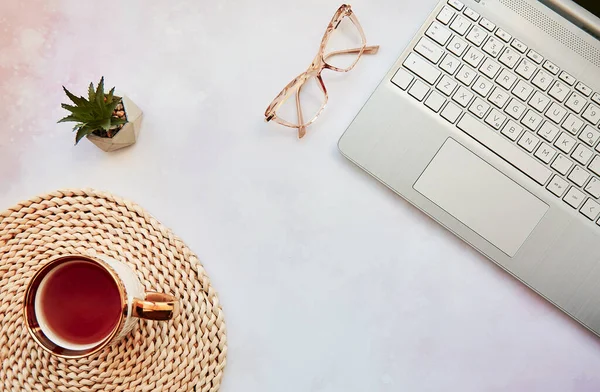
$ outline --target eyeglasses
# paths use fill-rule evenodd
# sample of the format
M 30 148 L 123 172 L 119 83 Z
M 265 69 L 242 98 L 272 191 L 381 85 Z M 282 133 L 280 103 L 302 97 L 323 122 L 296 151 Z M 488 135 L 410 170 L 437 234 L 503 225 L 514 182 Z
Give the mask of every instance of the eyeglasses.
M 344 4 L 337 10 L 328 26 L 322 39 L 319 51 L 309 68 L 290 82 L 269 105 L 265 112 L 265 121 L 274 121 L 287 127 L 298 129 L 298 135 L 301 139 L 306 133 L 306 127 L 314 122 L 326 106 L 328 99 L 328 93 L 321 76 L 323 70 L 328 69 L 338 72 L 347 72 L 353 69 L 363 54 L 376 54 L 380 46 L 366 46 L 366 40 L 364 32 L 350 5 Z M 295 95 L 295 105 L 288 99 Z

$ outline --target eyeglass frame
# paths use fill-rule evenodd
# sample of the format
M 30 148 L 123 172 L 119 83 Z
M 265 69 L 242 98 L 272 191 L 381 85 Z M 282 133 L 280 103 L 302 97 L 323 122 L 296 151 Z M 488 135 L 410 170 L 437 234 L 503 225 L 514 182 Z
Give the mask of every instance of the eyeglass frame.
M 352 70 L 358 62 L 363 54 L 376 54 L 379 49 L 379 45 L 371 46 L 367 46 L 364 31 L 350 5 L 346 4 L 342 4 L 338 9 L 331 20 L 323 36 L 318 53 L 311 64 L 306 71 L 294 78 L 276 97 L 267 108 L 265 112 L 265 122 L 274 121 L 279 124 L 290 128 L 294 128 L 298 129 L 298 137 L 303 138 L 306 133 L 306 127 L 314 123 L 325 108 L 328 102 L 328 93 L 322 78 L 321 74 L 323 70 L 327 69 L 338 72 L 348 72 Z M 335 51 L 325 54 L 326 46 L 332 34 L 346 16 L 347 16 L 357 29 L 361 37 L 362 43 L 361 47 L 351 49 Z M 320 108 L 312 119 L 308 122 L 304 123 L 300 99 L 300 92 L 306 81 L 314 77 L 324 95 L 324 100 Z M 283 119 L 277 116 L 276 112 L 281 106 L 290 96 L 295 91 L 296 99 L 296 107 L 298 114 L 298 124 L 294 124 Z M 343 54 L 353 54 L 358 52 L 358 55 L 353 63 L 347 68 L 339 68 L 327 63 L 327 59 L 333 56 Z

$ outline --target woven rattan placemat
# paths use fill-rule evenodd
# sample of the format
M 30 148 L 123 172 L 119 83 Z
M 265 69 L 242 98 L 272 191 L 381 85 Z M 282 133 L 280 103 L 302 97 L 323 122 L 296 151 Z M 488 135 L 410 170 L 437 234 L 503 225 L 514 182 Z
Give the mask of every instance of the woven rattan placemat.
M 218 391 L 221 382 L 227 351 L 225 326 L 219 300 L 199 260 L 184 243 L 140 206 L 103 192 L 92 190 L 62 190 L 23 201 L 0 215 L 0 391 L 78 391 L 166 391 L 170 392 L 203 391 Z M 102 254 L 127 263 L 134 268 L 146 289 L 168 293 L 180 298 L 181 312 L 172 322 L 141 321 L 132 333 L 118 344 L 107 348 L 94 356 L 77 360 L 67 360 L 56 358 L 42 350 L 27 333 L 22 314 L 22 304 L 27 283 L 39 267 L 51 256 L 72 253 Z

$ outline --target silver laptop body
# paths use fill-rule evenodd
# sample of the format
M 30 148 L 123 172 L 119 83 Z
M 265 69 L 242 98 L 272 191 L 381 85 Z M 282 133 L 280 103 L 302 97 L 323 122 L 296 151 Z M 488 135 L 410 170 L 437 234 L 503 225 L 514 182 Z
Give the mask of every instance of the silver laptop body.
M 552 8 L 535 0 L 441 0 L 339 141 L 342 154 L 596 334 L 600 335 L 600 103 L 600 42 L 595 38 L 600 30 L 600 20 L 568 0 L 550 0 Z

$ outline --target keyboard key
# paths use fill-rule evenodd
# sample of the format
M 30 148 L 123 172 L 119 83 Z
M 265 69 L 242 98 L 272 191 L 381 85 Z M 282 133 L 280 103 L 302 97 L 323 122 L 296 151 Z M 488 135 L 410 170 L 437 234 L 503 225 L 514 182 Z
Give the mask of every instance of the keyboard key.
M 562 151 L 567 154 L 570 154 L 573 149 L 577 143 L 576 140 L 567 134 L 563 132 L 562 132 L 558 138 L 554 145 L 560 149 Z M 566 173 L 561 173 L 564 174 Z
M 586 183 L 590 176 L 590 174 L 579 166 L 575 166 L 575 167 L 571 173 L 569 174 L 568 179 L 578 186 L 581 187 Z
M 507 47 L 503 52 L 499 59 L 500 62 L 506 66 L 510 68 L 513 68 L 516 64 L 520 57 L 518 53 L 510 48 Z
M 542 143 L 542 144 L 537 150 L 535 154 L 536 157 L 546 164 L 549 164 L 556 154 L 556 150 L 551 147 L 547 144 L 546 143 Z
M 583 166 L 587 166 L 587 165 L 594 156 L 593 152 L 586 147 L 582 144 L 578 144 L 575 150 L 571 156 L 579 163 L 583 165 Z
M 592 99 L 592 101 L 599 105 L 600 105 L 600 93 L 594 93 L 591 99 Z
M 583 131 L 579 136 L 580 141 L 581 140 L 589 146 L 594 147 L 600 139 L 600 132 L 593 127 L 588 125 L 587 124 Z
M 440 67 L 451 75 L 453 75 L 461 64 L 459 60 L 453 56 L 447 53 L 443 60 L 440 64 Z
M 592 172 L 599 176 L 600 176 L 600 156 L 595 156 L 592 162 L 590 163 L 589 168 Z
M 575 150 L 571 156 L 578 162 L 583 165 L 586 166 L 594 154 L 593 152 L 582 144 L 578 144 Z
M 571 187 L 567 194 L 564 198 L 563 200 L 568 204 L 574 208 L 578 210 L 582 203 L 585 198 L 585 196 L 582 192 L 577 189 L 573 187 Z
M 533 85 L 539 88 L 543 91 L 547 90 L 553 80 L 551 76 L 543 70 L 539 70 L 532 81 Z
M 504 135 L 513 141 L 516 141 L 523 131 L 523 127 L 511 120 L 509 120 L 501 132 Z
M 551 143 L 555 140 L 560 131 L 559 130 L 558 128 L 547 121 L 546 120 L 538 132 L 538 136 L 539 135 L 547 141 Z
M 503 69 L 500 73 L 496 80 L 498 84 L 506 89 L 506 90 L 510 90 L 514 84 L 517 79 L 517 76 L 505 69 Z
M 527 57 L 534 61 L 535 63 L 540 64 L 541 64 L 543 60 L 543 56 L 533 50 L 531 50 L 527 53 Z
M 472 69 L 465 65 L 463 65 L 455 77 L 457 80 L 468 86 L 472 83 L 476 76 L 477 75 L 476 71 Z
M 437 89 L 447 96 L 450 96 L 456 87 L 457 86 L 457 82 L 453 80 L 453 79 L 446 75 L 445 74 L 441 80 L 440 80 L 436 86 L 436 90 Z
M 584 95 L 584 96 L 589 97 L 592 93 L 592 92 L 591 88 L 579 81 L 575 87 L 575 89 Z
M 471 22 L 467 19 L 459 15 L 457 15 L 457 16 L 454 20 L 450 25 L 450 29 L 461 35 L 464 35 L 471 25 Z
M 526 79 L 530 79 L 533 75 L 536 69 L 535 65 L 530 61 L 524 58 L 519 64 L 515 70 L 516 73 Z
M 600 205 L 590 199 L 588 199 L 584 204 L 580 211 L 583 215 L 589 218 L 590 220 L 595 221 L 598 217 L 600 214 Z
M 519 80 L 517 84 L 513 90 L 512 90 L 515 95 L 524 101 L 527 101 L 533 90 L 534 90 L 533 87 L 528 84 L 522 80 Z
M 473 10 L 469 8 L 466 8 L 463 13 L 469 18 L 474 21 L 476 22 L 479 19 L 480 15 L 476 12 Z
M 513 98 L 505 109 L 505 112 L 509 114 L 512 117 L 517 120 L 519 120 L 525 111 L 526 110 L 526 106 L 519 101 L 517 99 Z
M 437 63 L 441 58 L 444 53 L 443 49 L 442 49 L 430 40 L 424 37 L 425 38 L 421 38 L 415 47 L 414 50 L 433 63 Z
M 568 87 L 559 81 L 556 81 L 553 86 L 550 90 L 549 95 L 551 96 L 560 102 L 563 102 L 566 97 L 570 91 Z
M 434 21 L 427 30 L 425 34 L 432 39 L 442 46 L 446 44 L 450 38 L 452 34 L 448 29 L 438 22 Z
M 444 103 L 445 99 L 442 95 L 435 91 L 433 91 L 425 101 L 425 105 L 431 109 L 435 112 L 438 112 Z
M 544 64 L 543 67 L 554 75 L 557 75 L 559 71 L 559 68 L 553 63 L 547 60 Z
M 419 80 L 417 80 L 409 90 L 409 94 L 415 98 L 420 101 L 422 101 L 425 96 L 429 90 L 429 89 L 426 84 L 425 84 Z
M 467 33 L 466 39 L 472 43 L 477 46 L 480 46 L 488 35 L 486 31 L 483 29 L 477 26 L 473 26 L 473 27 L 470 31 L 468 35 Z
M 510 97 L 510 94 L 504 90 L 499 87 L 495 87 L 494 91 L 492 93 L 488 99 L 492 103 L 499 108 L 503 108 L 506 103 Z
M 490 81 L 482 76 L 479 76 L 479 77 L 472 87 L 473 90 L 483 97 L 487 96 L 491 90 L 493 86 L 493 82 Z
M 476 68 L 477 68 L 482 61 L 484 57 L 483 53 L 471 46 L 463 58 L 467 63 Z
M 483 47 L 483 51 L 487 53 L 491 56 L 496 57 L 500 54 L 501 51 L 504 47 L 503 43 L 499 40 L 493 37 L 490 37 L 487 41 Z
M 554 102 L 553 102 L 550 107 L 546 112 L 546 117 L 550 119 L 557 124 L 561 122 L 565 115 L 567 111 L 563 108 Z
M 559 154 L 552 164 L 551 167 L 564 176 L 565 175 L 566 175 L 573 165 L 573 162 L 569 159 L 563 155 Z
M 500 69 L 501 67 L 498 63 L 493 60 L 489 58 L 486 58 L 482 65 L 481 64 L 480 70 L 483 74 L 487 76 L 491 79 L 495 79 L 494 78 Z
M 525 174 L 541 185 L 545 185 L 552 175 L 552 171 L 537 161 L 533 158 L 517 148 L 510 142 L 500 136 L 490 131 L 489 127 L 479 122 L 476 118 L 469 114 L 465 114 L 458 123 L 457 127 L 473 138 L 504 159 Z
M 582 116 L 587 120 L 594 125 L 597 125 L 600 120 L 600 108 L 599 108 L 595 105 L 590 103 L 584 112 Z
M 451 9 L 445 6 L 444 6 L 436 18 L 439 21 L 445 25 L 447 25 L 455 14 Z
M 503 30 L 499 28 L 498 28 L 495 33 L 496 37 L 497 36 L 505 42 L 507 43 L 511 40 L 512 36 L 510 34 Z
M 449 102 L 441 112 L 441 116 L 447 120 L 451 123 L 454 123 L 458 118 L 462 112 L 460 108 L 456 105 L 451 102 Z
M 514 39 L 511 44 L 511 46 L 518 50 L 519 52 L 524 53 L 526 52 L 527 48 L 527 46 L 523 43 L 520 41 L 516 39 Z
M 559 75 L 559 78 L 569 85 L 572 86 L 575 84 L 576 80 L 573 76 L 564 71 Z
M 457 0 L 448 0 L 448 4 L 450 5 L 457 10 L 460 11 L 463 9 L 464 5 L 463 3 Z
M 401 67 L 396 73 L 392 79 L 392 82 L 403 90 L 406 90 L 414 78 L 410 73 L 403 69 Z
M 488 115 L 485 120 L 485 122 L 494 128 L 494 129 L 499 130 L 507 119 L 507 117 L 496 109 L 492 109 L 492 110 Z
M 549 98 L 542 93 L 538 91 L 536 91 L 532 98 L 529 101 L 529 105 L 541 113 L 543 113 L 546 108 L 550 102 L 550 98 Z
M 529 152 L 533 152 L 540 141 L 540 139 L 530 132 L 526 131 L 520 139 L 518 143 L 518 145 L 519 145 Z
M 482 119 L 490 108 L 490 105 L 486 103 L 486 102 L 479 98 L 476 98 L 469 108 L 469 111 L 474 114 L 481 119 Z
M 561 198 L 564 194 L 569 185 L 565 180 L 560 177 L 556 175 L 555 175 L 548 185 L 547 188 L 549 191 L 558 197 Z
M 590 181 L 586 186 L 584 190 L 593 197 L 599 200 L 600 196 L 600 181 L 596 177 L 592 177 Z
M 582 110 L 586 103 L 586 101 L 584 97 L 575 92 L 573 92 L 565 104 L 567 107 L 576 113 L 579 114 Z
M 581 129 L 583 125 L 583 121 L 579 119 L 579 118 L 572 114 L 569 114 L 569 115 L 565 121 L 562 125 L 562 128 L 568 131 L 574 135 L 577 135 L 578 133 Z
M 591 199 L 588 199 L 584 204 L 580 211 L 583 215 L 587 217 L 592 221 L 596 221 L 600 213 L 600 205 L 596 202 Z
M 482 26 L 486 29 L 491 32 L 496 28 L 495 24 L 484 18 L 482 18 L 479 23 Z
M 462 56 L 462 55 L 468 46 L 468 44 L 463 40 L 459 37 L 455 35 L 456 36 L 453 36 L 450 42 L 447 47 L 449 51 L 457 56 Z
M 472 98 L 473 98 L 474 94 L 464 87 L 461 86 L 457 91 L 452 98 L 452 99 L 463 107 L 467 107 Z
M 407 68 L 426 81 L 430 84 L 434 84 L 434 83 L 440 75 L 442 73 L 429 63 L 414 53 L 410 53 L 406 60 L 404 61 L 403 65 Z
M 536 131 L 542 121 L 542 117 L 537 114 L 533 111 L 529 109 L 521 121 L 521 123 L 525 125 L 528 128 L 533 131 Z

